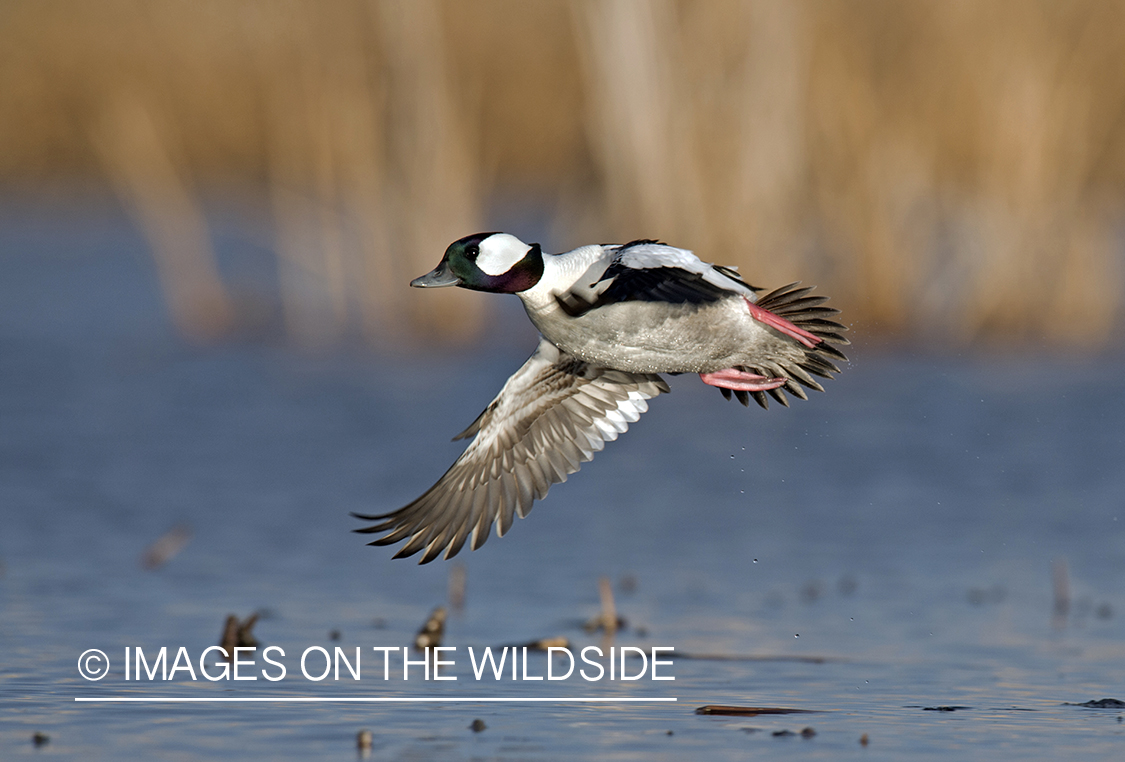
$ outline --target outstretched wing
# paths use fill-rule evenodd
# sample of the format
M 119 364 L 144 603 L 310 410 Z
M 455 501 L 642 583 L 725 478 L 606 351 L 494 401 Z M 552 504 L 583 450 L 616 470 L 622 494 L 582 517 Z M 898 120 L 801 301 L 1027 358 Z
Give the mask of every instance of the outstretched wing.
M 717 301 L 737 293 L 753 301 L 756 289 L 741 279 L 734 268 L 713 265 L 699 259 L 690 251 L 649 240 L 641 240 L 606 249 L 613 251 L 613 257 L 608 266 L 595 276 L 581 279 L 566 293 L 556 297 L 560 307 L 572 317 L 578 317 L 596 308 L 624 301 L 659 301 L 674 304 L 699 304 Z
M 365 533 L 389 532 L 370 544 L 383 545 L 408 540 L 394 557 L 407 557 L 425 549 L 421 564 L 434 560 L 444 549 L 446 560 L 456 555 L 470 536 L 472 550 L 484 544 L 494 522 L 500 537 L 511 527 L 515 514 L 525 518 L 535 499 L 543 499 L 551 484 L 561 482 L 621 433 L 647 409 L 646 400 L 670 389 L 658 375 L 629 373 L 591 366 L 565 353 L 542 339 L 535 353 L 506 383 L 497 397 L 471 426 L 457 438 L 475 437 L 465 451 L 433 487 L 415 501 L 396 511 L 381 515 L 352 515 L 380 523 L 354 531 Z

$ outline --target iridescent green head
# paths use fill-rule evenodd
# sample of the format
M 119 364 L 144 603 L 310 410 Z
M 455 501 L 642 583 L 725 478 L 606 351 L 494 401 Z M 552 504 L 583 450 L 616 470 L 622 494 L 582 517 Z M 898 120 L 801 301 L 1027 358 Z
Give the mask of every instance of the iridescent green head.
M 539 281 L 544 272 L 543 255 L 539 244 L 526 244 L 508 233 L 480 233 L 460 239 L 449 246 L 438 266 L 431 272 L 412 281 L 411 285 L 417 287 L 433 287 L 456 286 L 474 290 L 507 293 L 515 293 L 534 287 Z

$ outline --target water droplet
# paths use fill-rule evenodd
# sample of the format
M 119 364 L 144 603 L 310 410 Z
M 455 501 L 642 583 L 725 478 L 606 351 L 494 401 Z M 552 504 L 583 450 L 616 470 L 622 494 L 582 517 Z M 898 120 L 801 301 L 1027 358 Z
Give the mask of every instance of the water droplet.
M 758 559 L 754 558 L 756 559 L 753 559 L 753 563 L 755 564 L 758 563 Z
M 794 636 L 795 638 L 799 638 L 799 633 L 796 633 Z

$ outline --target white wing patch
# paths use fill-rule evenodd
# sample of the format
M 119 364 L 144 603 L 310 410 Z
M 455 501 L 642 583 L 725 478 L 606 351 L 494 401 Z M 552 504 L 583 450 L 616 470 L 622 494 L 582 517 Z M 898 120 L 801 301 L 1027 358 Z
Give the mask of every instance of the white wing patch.
M 620 253 L 620 260 L 625 266 L 638 269 L 645 269 L 663 267 L 675 267 L 701 275 L 712 266 L 702 261 L 691 251 L 663 244 L 644 243 L 631 246 Z
M 476 262 L 477 267 L 486 274 L 496 276 L 507 272 L 527 254 L 531 247 L 510 234 L 500 233 L 491 236 L 483 240 L 479 245 L 480 252 Z

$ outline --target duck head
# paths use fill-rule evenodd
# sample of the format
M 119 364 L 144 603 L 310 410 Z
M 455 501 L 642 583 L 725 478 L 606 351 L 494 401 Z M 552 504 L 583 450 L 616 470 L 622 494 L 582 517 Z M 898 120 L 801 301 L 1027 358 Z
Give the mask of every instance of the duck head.
M 413 280 L 410 285 L 416 287 L 433 287 L 458 286 L 473 290 L 506 293 L 515 293 L 534 287 L 539 281 L 544 272 L 543 255 L 539 244 L 526 244 L 510 234 L 502 233 L 480 233 L 460 239 L 449 246 L 438 266 L 431 272 Z

